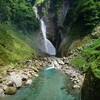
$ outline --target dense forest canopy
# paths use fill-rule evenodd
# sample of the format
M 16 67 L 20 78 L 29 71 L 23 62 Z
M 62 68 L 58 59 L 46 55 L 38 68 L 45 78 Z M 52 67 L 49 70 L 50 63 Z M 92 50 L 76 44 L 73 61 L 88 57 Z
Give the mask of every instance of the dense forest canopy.
M 38 26 L 38 22 L 33 11 L 32 6 L 30 3 L 31 2 L 26 2 L 26 0 L 1 0 L 0 3 L 0 22 L 2 23 L 6 23 L 10 24 L 11 23 L 17 27 L 18 28 L 23 30 L 27 30 L 28 32 L 32 32 L 37 30 L 39 25 Z
M 93 28 L 97 25 L 100 24 L 100 1 L 98 0 L 77 0 L 73 1 L 73 0 L 72 1 L 70 4 L 70 8 L 67 16 L 66 17 L 67 20 L 66 20 L 64 24 L 66 25 L 67 23 L 67 25 L 72 23 L 73 25 L 77 24 L 76 25 L 78 24 L 82 26 L 86 31 L 85 32 L 89 31 L 90 29 L 90 31 L 94 29 Z

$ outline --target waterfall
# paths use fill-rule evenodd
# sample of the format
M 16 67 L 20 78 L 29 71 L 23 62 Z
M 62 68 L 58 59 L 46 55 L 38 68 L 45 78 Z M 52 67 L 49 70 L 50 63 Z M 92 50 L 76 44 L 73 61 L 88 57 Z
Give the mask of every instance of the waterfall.
M 40 39 L 39 40 L 38 46 L 39 50 L 40 50 L 45 53 L 51 55 L 56 55 L 56 50 L 52 43 L 47 39 L 46 32 L 46 26 L 44 21 L 42 21 L 44 20 L 39 17 L 37 8 L 34 6 L 33 9 L 37 18 L 38 18 L 41 24 L 41 28 L 42 34 L 43 37 Z

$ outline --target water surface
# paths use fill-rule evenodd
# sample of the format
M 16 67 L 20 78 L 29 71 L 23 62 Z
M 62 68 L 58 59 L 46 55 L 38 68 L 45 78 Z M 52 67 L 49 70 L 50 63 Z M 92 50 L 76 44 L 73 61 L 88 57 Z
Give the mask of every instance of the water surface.
M 76 92 L 72 90 L 71 85 L 71 81 L 70 83 L 69 77 L 67 77 L 60 71 L 54 69 L 50 69 L 48 70 L 44 69 L 39 75 L 39 77 L 35 79 L 33 79 L 33 85 L 26 87 L 28 86 L 23 86 L 15 95 L 9 96 L 5 98 L 0 99 L 1 100 L 80 100 L 79 92 L 76 91 Z

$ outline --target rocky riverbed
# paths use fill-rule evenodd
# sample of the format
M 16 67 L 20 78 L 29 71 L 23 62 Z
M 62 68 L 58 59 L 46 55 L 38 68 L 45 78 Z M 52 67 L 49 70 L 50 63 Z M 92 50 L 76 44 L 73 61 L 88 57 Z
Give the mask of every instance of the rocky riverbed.
M 61 71 L 65 73 L 65 74 L 70 76 L 70 80 L 72 81 L 73 85 L 72 89 L 81 89 L 82 84 L 84 79 L 84 75 L 78 70 L 76 69 L 69 63 L 71 59 L 73 59 L 76 55 L 80 54 L 79 53 L 82 49 L 83 48 L 78 48 L 78 51 L 70 52 L 70 55 L 67 57 L 57 58 L 59 57 L 41 57 L 37 59 L 28 60 L 20 63 L 16 66 L 23 66 L 22 68 L 18 69 L 17 69 L 14 67 L 10 68 L 5 70 L 6 74 L 6 76 L 4 77 L 0 76 L 0 94 L 1 96 L 6 94 L 10 95 L 16 93 L 17 91 L 17 89 L 21 88 L 23 84 L 26 85 L 35 85 L 32 82 L 32 78 L 34 78 L 38 76 L 38 72 L 42 70 L 45 67 L 54 65 L 55 69 L 61 70 Z

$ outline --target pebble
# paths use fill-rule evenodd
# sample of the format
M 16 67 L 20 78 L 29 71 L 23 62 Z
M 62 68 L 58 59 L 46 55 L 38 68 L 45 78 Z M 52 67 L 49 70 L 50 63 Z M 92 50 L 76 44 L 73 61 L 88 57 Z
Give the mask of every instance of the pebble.
M 73 89 L 77 89 L 81 87 L 78 85 L 73 85 Z
M 32 79 L 28 79 L 30 80 L 27 80 L 25 84 L 27 85 L 31 85 L 32 83 Z

